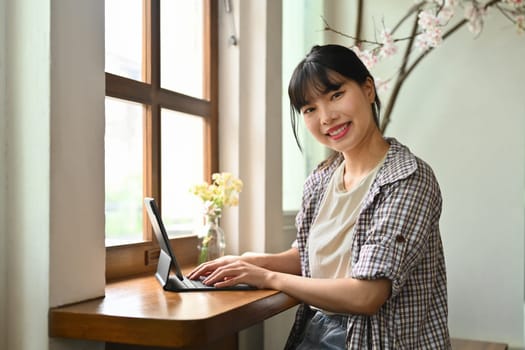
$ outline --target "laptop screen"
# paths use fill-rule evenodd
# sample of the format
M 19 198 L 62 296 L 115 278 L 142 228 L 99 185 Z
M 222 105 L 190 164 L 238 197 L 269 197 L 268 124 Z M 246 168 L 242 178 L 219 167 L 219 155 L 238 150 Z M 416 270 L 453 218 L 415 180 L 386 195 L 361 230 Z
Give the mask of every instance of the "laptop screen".
M 145 197 L 144 201 L 148 215 L 158 242 L 160 247 L 171 259 L 172 263 L 175 273 L 180 280 L 183 280 L 184 277 L 173 252 L 170 245 L 168 236 L 165 227 L 161 218 L 159 209 L 154 199 L 149 197 Z

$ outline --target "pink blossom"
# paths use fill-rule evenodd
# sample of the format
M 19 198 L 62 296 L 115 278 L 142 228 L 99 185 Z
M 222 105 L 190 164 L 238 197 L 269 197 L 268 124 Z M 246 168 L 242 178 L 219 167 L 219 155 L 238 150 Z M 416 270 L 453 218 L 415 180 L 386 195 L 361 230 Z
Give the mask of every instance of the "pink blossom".
M 422 52 L 423 52 L 429 49 L 430 47 L 424 35 L 425 34 L 420 34 L 416 37 L 415 41 L 415 45 L 418 50 Z
M 523 0 L 505 0 L 504 2 L 516 8 L 523 6 L 525 3 L 525 1 Z
M 418 18 L 419 16 L 418 25 L 425 30 L 435 27 L 439 25 L 439 21 L 437 17 L 431 13 L 427 11 L 423 11 L 419 13 Z
M 440 25 L 446 25 L 454 15 L 455 13 L 454 8 L 451 6 L 444 6 L 439 12 L 437 17 Z
M 390 89 L 390 85 L 391 79 L 384 80 L 379 78 L 376 78 L 375 81 L 376 89 L 378 93 L 384 93 L 388 91 Z
M 381 38 L 382 44 L 379 55 L 382 57 L 388 57 L 392 56 L 396 54 L 398 49 L 394 42 L 392 35 L 386 30 L 383 30 L 381 34 Z
M 368 50 L 361 50 L 359 47 L 355 46 L 351 48 L 356 54 L 367 68 L 367 69 L 371 69 L 377 64 L 378 60 L 378 58 L 372 51 Z
M 483 19 L 486 15 L 486 10 L 482 8 L 476 6 L 472 3 L 467 3 L 465 6 L 464 16 L 469 22 L 466 27 L 476 36 L 481 32 L 483 25 Z
M 429 48 L 433 48 L 439 46 L 443 41 L 442 37 L 443 33 L 441 28 L 437 27 L 432 27 L 434 28 L 430 28 L 417 36 L 416 38 L 415 45 L 420 51 L 425 51 L 429 49 Z
M 438 6 L 449 7 L 454 7 L 458 5 L 459 1 L 460 0 L 434 0 L 434 3 L 438 5 Z
M 416 45 L 421 51 L 425 51 L 431 47 L 436 47 L 440 45 L 442 41 L 442 31 L 440 27 L 440 20 L 438 17 L 427 11 L 423 11 L 418 15 L 419 19 L 418 22 L 419 26 L 423 29 L 423 33 L 419 34 L 416 40 Z

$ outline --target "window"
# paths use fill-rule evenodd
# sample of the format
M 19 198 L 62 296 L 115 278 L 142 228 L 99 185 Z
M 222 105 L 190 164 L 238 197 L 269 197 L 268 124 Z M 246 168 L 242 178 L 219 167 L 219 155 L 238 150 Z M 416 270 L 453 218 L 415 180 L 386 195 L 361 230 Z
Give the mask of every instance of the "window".
M 322 18 L 324 0 L 318 0 L 305 2 L 301 0 L 288 0 L 283 2 L 283 45 L 282 56 L 283 67 L 282 71 L 283 77 L 283 88 L 282 107 L 283 123 L 282 127 L 283 163 L 283 209 L 285 216 L 294 216 L 299 208 L 302 195 L 302 185 L 308 174 L 328 155 L 328 151 L 313 138 L 302 123 L 301 117 L 298 119 L 299 125 L 299 137 L 302 148 L 302 154 L 299 150 L 295 141 L 291 127 L 289 113 L 288 84 L 293 71 L 300 60 L 304 58 L 313 45 L 323 43 L 324 39 Z
M 106 59 L 106 116 L 105 153 L 107 279 L 154 270 L 156 266 L 155 254 L 156 248 L 150 225 L 143 208 L 143 197 L 150 196 L 156 198 L 171 238 L 191 234 L 199 202 L 188 193 L 190 185 L 210 178 L 212 173 L 218 169 L 217 136 L 217 2 L 212 0 L 105 0 Z

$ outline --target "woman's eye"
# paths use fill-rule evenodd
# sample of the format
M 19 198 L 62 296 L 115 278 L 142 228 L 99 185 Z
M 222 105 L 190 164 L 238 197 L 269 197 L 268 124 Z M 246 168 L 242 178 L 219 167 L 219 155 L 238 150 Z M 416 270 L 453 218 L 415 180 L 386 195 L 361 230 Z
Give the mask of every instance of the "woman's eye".
M 343 91 L 338 91 L 334 93 L 331 98 L 333 100 L 337 99 L 343 95 Z
M 304 108 L 302 112 L 302 114 L 306 114 L 310 113 L 315 109 L 311 107 L 306 107 L 308 108 Z

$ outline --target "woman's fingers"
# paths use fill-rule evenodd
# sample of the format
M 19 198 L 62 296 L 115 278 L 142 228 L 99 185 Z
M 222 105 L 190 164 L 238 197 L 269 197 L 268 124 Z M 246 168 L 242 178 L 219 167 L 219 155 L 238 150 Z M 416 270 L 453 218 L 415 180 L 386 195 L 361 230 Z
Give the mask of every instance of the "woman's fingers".
M 264 288 L 265 274 L 269 271 L 241 260 L 235 256 L 227 256 L 212 261 L 201 264 L 188 275 L 188 278 L 193 279 L 197 279 L 203 276 L 207 277 L 202 281 L 207 285 L 212 285 L 217 287 L 217 288 L 235 285 L 240 283 L 244 283 L 255 286 L 259 288 Z
M 249 284 L 260 288 L 264 287 L 260 284 L 264 281 L 264 275 L 267 271 L 254 265 L 241 261 L 235 261 L 233 263 L 219 267 L 207 277 L 203 282 L 208 285 L 212 285 L 218 287 L 217 288 L 230 286 L 241 283 Z
M 199 277 L 208 275 L 214 271 L 217 267 L 216 268 L 216 263 L 211 262 L 207 262 L 200 265 L 192 271 L 186 276 L 190 279 L 198 279 Z
M 226 256 L 207 262 L 203 263 L 197 267 L 186 276 L 190 279 L 197 279 L 202 276 L 205 276 L 209 275 L 218 268 L 225 265 L 229 264 L 238 260 L 240 258 L 237 256 L 228 255 L 230 256 Z

